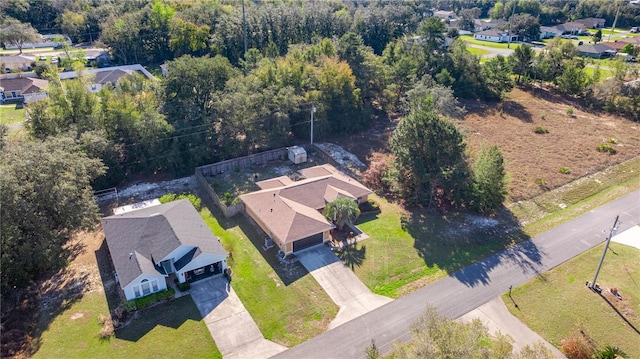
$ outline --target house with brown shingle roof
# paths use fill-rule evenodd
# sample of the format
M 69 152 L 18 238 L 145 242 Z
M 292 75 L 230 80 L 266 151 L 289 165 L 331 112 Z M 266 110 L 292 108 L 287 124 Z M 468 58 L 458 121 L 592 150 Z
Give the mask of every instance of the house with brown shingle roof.
M 42 79 L 30 77 L 19 77 L 15 78 L 0 78 L 0 103 L 7 101 L 20 101 L 29 102 L 44 98 L 48 95 L 46 91 L 49 81 Z
M 323 216 L 322 211 L 327 204 L 339 197 L 350 198 L 359 203 L 367 201 L 368 195 L 372 193 L 369 189 L 354 179 L 339 171 L 331 165 L 323 165 L 299 170 L 297 174 L 300 179 L 295 181 L 286 176 L 275 178 L 256 183 L 262 190 L 239 196 L 245 207 L 246 214 L 253 219 L 260 228 L 286 255 L 330 240 L 330 230 L 336 227 Z

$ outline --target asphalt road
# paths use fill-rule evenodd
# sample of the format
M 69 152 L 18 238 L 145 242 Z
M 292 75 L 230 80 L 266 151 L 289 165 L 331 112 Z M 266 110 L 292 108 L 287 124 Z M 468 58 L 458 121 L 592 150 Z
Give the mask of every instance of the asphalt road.
M 505 251 L 489 257 L 418 290 L 277 355 L 273 358 L 365 358 L 365 350 L 373 338 L 381 353 L 388 353 L 392 342 L 399 340 L 406 341 L 410 339 L 409 330 L 411 325 L 422 313 L 429 304 L 435 306 L 442 314 L 452 318 L 457 318 L 507 291 L 510 285 L 517 286 L 599 244 L 605 240 L 617 214 L 622 222 L 619 228 L 620 232 L 640 223 L 640 191 L 636 191 L 626 196 L 618 199 Z M 583 282 L 593 278 L 577 278 Z M 598 263 L 593 263 L 595 272 Z

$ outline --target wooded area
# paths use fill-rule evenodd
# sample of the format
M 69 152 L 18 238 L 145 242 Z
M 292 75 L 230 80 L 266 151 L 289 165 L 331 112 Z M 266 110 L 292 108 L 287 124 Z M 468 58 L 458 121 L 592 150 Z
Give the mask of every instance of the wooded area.
M 43 243 L 64 244 L 69 231 L 87 225 L 84 221 L 69 224 L 55 219 L 81 211 L 88 222 L 95 216 L 91 197 L 82 195 L 73 202 L 76 207 L 45 206 L 39 211 L 20 205 L 27 196 L 10 194 L 26 192 L 34 196 L 54 185 L 64 189 L 68 195 L 116 185 L 136 174 L 167 173 L 178 176 L 192 173 L 197 166 L 293 144 L 309 139 L 310 113 L 315 108 L 315 141 L 330 141 L 334 135 L 353 134 L 373 125 L 374 116 L 404 116 L 390 141 L 395 163 L 374 163 L 365 178 L 408 203 L 472 209 L 489 213 L 500 206 L 505 195 L 503 159 L 498 147 L 489 147 L 476 158 L 466 158 L 464 137 L 447 117 L 456 118 L 465 114 L 458 98 L 497 102 L 515 86 L 526 88 L 545 81 L 594 109 L 602 109 L 640 121 L 640 91 L 623 88 L 622 83 L 635 75 L 624 62 L 613 62 L 614 77 L 601 82 L 599 69 L 589 74 L 574 45 L 557 39 L 548 44 L 545 51 L 535 52 L 524 44 L 508 57 L 497 56 L 483 63 L 466 49 L 465 43 L 446 30 L 443 20 L 428 15 L 433 9 L 471 9 L 463 14 L 508 18 L 515 3 L 488 1 L 389 1 L 301 1 L 246 2 L 247 53 L 244 49 L 242 10 L 239 1 L 99 1 L 9 0 L 1 3 L 3 41 L 16 32 L 16 24 L 28 24 L 41 33 L 56 31 L 66 33 L 76 41 L 96 40 L 108 47 L 116 62 L 157 66 L 165 62 L 169 74 L 157 83 L 133 77 L 96 93 L 89 91 L 87 77 L 62 81 L 50 75 L 49 98 L 28 105 L 27 130 L 32 137 L 19 144 L 2 137 L 2 175 L 17 188 L 2 194 L 3 224 L 3 263 L 12 263 L 24 253 L 36 252 Z M 613 20 L 615 7 L 607 1 L 594 0 L 573 2 L 523 0 L 515 4 L 524 24 L 539 14 L 537 26 L 590 16 Z M 69 162 L 63 167 L 58 160 L 40 164 L 40 172 L 51 174 L 50 183 L 40 183 L 32 176 L 18 172 L 17 163 L 27 163 L 34 152 L 53 145 L 59 158 Z M 3 270 L 2 288 L 23 285 L 53 265 L 60 251 L 44 252 L 53 258 L 23 267 L 21 274 Z M 56 224 L 48 227 L 23 225 L 25 220 L 7 213 L 18 208 L 20 213 L 35 213 Z M 640 19 L 640 9 L 624 6 L 617 23 L 622 27 Z M 26 238 L 47 238 L 41 243 Z

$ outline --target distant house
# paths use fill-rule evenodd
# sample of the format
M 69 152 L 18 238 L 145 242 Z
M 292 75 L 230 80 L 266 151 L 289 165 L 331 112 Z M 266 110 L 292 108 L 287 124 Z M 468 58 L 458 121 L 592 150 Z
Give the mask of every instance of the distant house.
M 85 52 L 85 58 L 88 64 L 93 66 L 100 67 L 107 66 L 110 61 L 110 56 L 106 50 L 102 49 L 86 49 Z
M 597 18 L 584 18 L 586 19 L 582 19 L 574 20 L 575 23 L 579 23 L 583 24 L 586 28 L 599 29 L 600 29 L 604 28 L 606 21 L 605 19 Z
M 64 38 L 64 42 L 70 45 L 73 44 L 71 40 L 67 35 L 59 34 L 52 34 L 48 35 L 40 35 L 39 41 L 32 43 L 25 43 L 22 45 L 22 49 L 35 48 L 54 47 L 58 45 L 54 40 L 55 38 L 60 37 Z M 14 44 L 5 44 L 5 49 L 9 50 L 10 49 L 18 49 L 18 46 Z
M 601 42 L 600 44 L 608 47 L 616 51 L 617 52 L 627 45 L 628 44 L 620 41 L 615 41 L 613 42 Z
M 596 44 L 594 45 L 582 45 L 578 46 L 579 56 L 595 58 L 603 58 L 610 57 L 613 53 L 614 55 L 616 51 L 607 46 L 602 44 Z
M 496 42 L 500 43 L 509 41 L 509 36 L 506 32 L 490 29 L 492 30 L 487 30 L 478 32 L 474 34 L 474 39 L 483 41 Z M 518 38 L 517 35 L 511 35 L 511 41 L 517 41 Z
M 108 85 L 112 85 L 114 86 L 125 77 L 132 76 L 137 73 L 140 73 L 152 81 L 158 81 L 155 77 L 140 65 L 128 65 L 86 70 L 81 73 L 84 75 L 94 76 L 92 83 L 88 85 L 88 89 L 93 92 L 97 92 L 104 87 Z M 63 72 L 58 75 L 61 80 L 73 79 L 78 77 L 80 75 L 75 71 L 70 71 L 68 72 Z
M 29 102 L 44 98 L 48 96 L 47 89 L 49 82 L 43 79 L 28 77 L 19 77 L 15 78 L 0 78 L 0 103 L 12 101 L 18 101 Z
M 582 33 L 587 30 L 587 26 L 582 23 L 576 22 L 565 22 L 567 23 L 560 24 L 555 26 L 555 28 L 562 32 L 560 34 L 564 34 L 579 35 L 577 34 Z
M 433 14 L 434 17 L 437 17 L 444 20 L 452 20 L 456 18 L 456 14 L 454 11 L 450 11 L 438 10 L 440 11 L 435 11 Z
M 140 209 L 130 208 L 122 213 L 103 218 L 102 225 L 119 284 L 127 300 L 134 299 L 167 289 L 167 282 L 176 279 L 181 283 L 193 281 L 203 277 L 222 274 L 226 267 L 226 252 L 218 240 L 187 198 L 164 204 L 154 204 Z
M 477 32 L 493 29 L 500 29 L 504 28 L 508 24 L 505 20 L 499 19 L 493 19 L 489 21 L 485 21 L 480 19 L 475 19 L 474 22 L 474 31 Z
M 327 204 L 339 197 L 349 198 L 359 203 L 367 201 L 368 195 L 373 192 L 354 179 L 339 171 L 331 165 L 321 165 L 297 171 L 299 179 L 295 181 L 287 176 L 266 180 L 257 183 L 261 190 L 240 196 L 241 200 L 245 206 L 246 213 L 286 255 L 309 247 L 327 242 L 331 238 L 329 233 L 335 226 L 325 218 L 321 212 Z
M 564 32 L 556 27 L 540 26 L 540 40 L 552 38 L 561 36 Z
M 21 54 L 22 55 L 8 56 L 0 56 L 0 64 L 3 66 L 2 69 L 5 72 L 17 72 L 30 71 L 32 68 L 32 64 L 36 61 L 35 56 L 31 55 L 27 55 Z

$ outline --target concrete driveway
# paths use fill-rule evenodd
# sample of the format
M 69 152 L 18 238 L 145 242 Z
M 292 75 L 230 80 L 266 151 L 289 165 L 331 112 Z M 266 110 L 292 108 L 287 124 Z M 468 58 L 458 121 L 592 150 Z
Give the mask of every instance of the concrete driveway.
M 265 339 L 254 321 L 232 288 L 224 277 L 212 277 L 193 283 L 191 287 L 190 294 L 199 310 L 211 335 L 224 358 L 252 359 L 257 358 L 268 358 L 287 349 L 287 348 Z
M 329 296 L 339 307 L 339 311 L 336 317 L 329 325 L 328 329 L 332 329 L 383 305 L 392 301 L 390 298 L 374 294 L 360 281 L 357 277 L 329 248 L 323 245 L 319 245 L 296 253 L 300 261 L 322 287 Z

